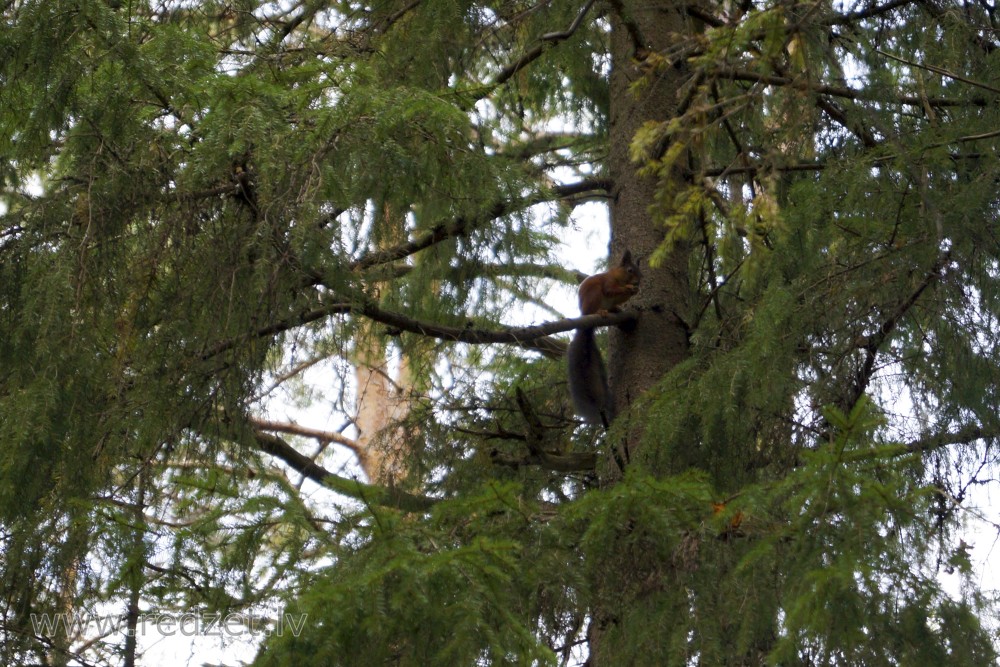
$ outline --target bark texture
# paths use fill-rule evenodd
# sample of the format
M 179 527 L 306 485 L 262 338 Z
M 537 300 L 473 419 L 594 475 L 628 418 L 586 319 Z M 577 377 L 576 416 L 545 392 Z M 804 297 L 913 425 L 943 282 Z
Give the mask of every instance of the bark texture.
M 638 174 L 645 161 L 633 161 L 629 148 L 638 130 L 647 122 L 664 122 L 676 114 L 681 104 L 681 92 L 688 75 L 681 57 L 677 65 L 649 74 L 643 67 L 643 54 L 650 51 L 669 54 L 678 53 L 678 45 L 691 28 L 683 5 L 669 0 L 620 1 L 612 3 L 612 53 L 609 168 L 613 183 L 610 207 L 612 261 L 616 261 L 629 248 L 640 264 L 644 276 L 639 292 L 628 304 L 641 312 L 634 324 L 610 330 L 608 376 L 619 424 L 624 420 L 623 439 L 610 447 L 625 464 L 638 452 L 645 431 L 641 411 L 629 409 L 688 353 L 688 329 L 685 323 L 690 302 L 689 245 L 677 244 L 656 268 L 649 265 L 650 257 L 664 241 L 666 230 L 651 211 L 655 203 L 660 219 L 684 177 L 679 168 L 653 176 Z M 622 664 L 614 645 L 622 639 L 617 629 L 619 612 L 598 602 L 591 610 L 588 631 L 588 667 Z M 621 465 L 607 465 L 609 485 L 620 473 Z M 613 591 L 605 591 L 604 600 L 615 599 Z M 623 568 L 633 567 L 625 558 L 618 565 Z
M 355 373 L 357 384 L 357 414 L 355 422 L 358 430 L 359 462 L 370 482 L 391 485 L 399 483 L 407 475 L 410 449 L 408 443 L 412 436 L 403 425 L 411 408 L 409 396 L 413 384 L 405 357 L 393 377 L 386 356 L 386 351 L 375 336 L 365 334 L 356 340 L 357 354 Z
M 630 144 L 641 126 L 650 121 L 666 121 L 676 113 L 681 103 L 680 92 L 688 76 L 682 58 L 676 65 L 649 75 L 643 68 L 642 55 L 650 50 L 659 53 L 677 53 L 680 42 L 691 30 L 683 5 L 670 0 L 634 2 L 624 1 L 613 3 L 612 22 L 612 52 L 609 169 L 614 183 L 610 207 L 612 259 L 618 258 L 629 248 L 639 261 L 644 274 L 640 291 L 629 303 L 642 312 L 635 325 L 611 330 L 608 361 L 609 381 L 619 417 L 630 421 L 625 449 L 627 454 L 634 454 L 642 436 L 642 424 L 627 409 L 688 353 L 688 336 L 685 324 L 689 303 L 689 248 L 683 244 L 676 246 L 658 267 L 649 266 L 649 258 L 664 240 L 665 228 L 649 212 L 657 197 L 674 190 L 683 178 L 679 168 L 657 176 L 639 176 L 640 164 L 630 159 Z M 633 85 L 648 77 L 640 86 Z

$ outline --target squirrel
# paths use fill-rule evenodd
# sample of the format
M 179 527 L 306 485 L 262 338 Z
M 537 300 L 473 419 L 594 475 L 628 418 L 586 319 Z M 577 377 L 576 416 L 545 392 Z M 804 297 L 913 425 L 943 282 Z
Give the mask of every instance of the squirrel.
M 604 364 L 596 344 L 594 328 L 578 328 L 567 350 L 569 387 L 575 410 L 586 423 L 602 423 L 606 429 L 614 418 L 613 400 L 609 390 Z M 618 307 L 638 292 L 641 275 L 638 265 L 634 262 L 630 251 L 626 250 L 619 265 L 605 272 L 589 276 L 579 285 L 579 303 L 582 316 L 618 312 Z

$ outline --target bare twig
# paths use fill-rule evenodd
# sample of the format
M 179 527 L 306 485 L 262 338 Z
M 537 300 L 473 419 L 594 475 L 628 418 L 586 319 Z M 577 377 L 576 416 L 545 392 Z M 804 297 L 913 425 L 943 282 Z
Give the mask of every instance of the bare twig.
M 438 501 L 434 498 L 408 493 L 399 489 L 369 484 L 336 475 L 299 452 L 280 437 L 258 430 L 255 434 L 255 443 L 260 450 L 278 458 L 302 475 L 330 489 L 369 504 L 390 507 L 410 512 L 425 512 L 432 508 Z
M 250 422 L 256 427 L 265 431 L 286 433 L 315 439 L 322 443 L 335 443 L 350 449 L 361 461 L 366 455 L 365 449 L 354 440 L 334 431 L 328 431 L 306 427 L 292 422 L 278 422 L 251 417 Z

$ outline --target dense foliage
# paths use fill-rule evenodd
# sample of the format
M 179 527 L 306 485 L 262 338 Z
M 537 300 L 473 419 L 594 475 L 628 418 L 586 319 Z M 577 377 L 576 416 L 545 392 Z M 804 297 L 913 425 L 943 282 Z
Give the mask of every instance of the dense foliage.
M 997 659 L 992 591 L 977 589 L 962 532 L 972 488 L 991 485 L 1000 430 L 999 42 L 992 4 L 910 0 L 847 4 L 811 1 L 380 0 L 367 4 L 334 1 L 11 0 L 3 4 L 0 62 L 0 657 L 5 664 L 135 664 L 142 659 L 133 631 L 146 613 L 284 610 L 308 618 L 304 630 L 264 640 L 259 665 L 395 664 L 826 665 L 989 664 Z M 617 244 L 655 233 L 657 249 L 640 257 L 651 286 L 664 267 L 687 266 L 685 291 L 610 322 L 656 322 L 684 333 L 687 345 L 608 431 L 580 424 L 569 407 L 562 356 L 573 313 L 551 305 L 586 269 L 563 244 L 599 223 L 580 206 L 608 207 Z M 42 614 L 120 614 L 117 632 L 47 635 L 32 622 Z M 640 220 L 615 212 L 630 180 L 657 183 Z M 614 165 L 613 128 L 625 118 L 644 120 L 626 148 L 633 172 Z M 282 423 L 280 401 L 297 401 L 330 423 Z M 632 73 L 627 95 L 611 95 L 610 72 Z M 365 377 L 390 379 L 382 404 L 366 391 Z M 646 96 L 669 81 L 671 106 L 650 105 Z M 941 589 L 943 570 L 964 577 L 959 593 Z M 360 415 L 374 405 L 383 422 L 375 435 Z M 346 450 L 364 467 L 337 470 Z

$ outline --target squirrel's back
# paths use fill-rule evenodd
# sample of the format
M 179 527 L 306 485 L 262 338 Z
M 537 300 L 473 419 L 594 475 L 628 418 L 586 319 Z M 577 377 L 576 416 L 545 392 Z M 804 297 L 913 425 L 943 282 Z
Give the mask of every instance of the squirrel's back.
M 602 358 L 597 347 L 593 328 L 581 328 L 576 331 L 567 351 L 569 387 L 575 410 L 586 422 L 603 424 L 606 429 L 614 419 L 614 407 Z M 593 275 L 584 280 L 579 287 L 579 301 L 582 316 L 613 311 L 638 292 L 641 275 L 638 265 L 632 258 L 631 252 L 626 250 L 619 265 L 605 272 Z

